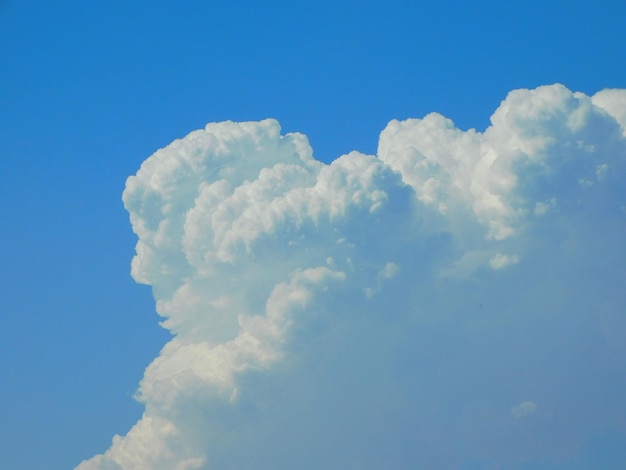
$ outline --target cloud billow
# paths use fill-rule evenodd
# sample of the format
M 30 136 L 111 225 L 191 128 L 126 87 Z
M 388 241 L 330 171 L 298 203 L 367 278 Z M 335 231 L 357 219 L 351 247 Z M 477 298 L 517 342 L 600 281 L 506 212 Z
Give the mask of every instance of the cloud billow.
M 526 462 L 566 462 L 605 431 L 624 433 L 625 351 L 619 332 L 626 333 L 623 287 L 626 256 L 622 241 L 626 220 L 626 91 L 608 89 L 591 97 L 555 85 L 511 92 L 494 114 L 486 132 L 462 131 L 440 114 L 390 123 L 382 132 L 376 157 L 353 151 L 326 165 L 316 160 L 304 134 L 281 134 L 277 121 L 213 123 L 154 153 L 128 181 L 122 197 L 139 240 L 131 271 L 135 281 L 153 286 L 157 311 L 174 336 L 147 369 L 135 397 L 146 406 L 143 416 L 124 437 L 115 436 L 108 451 L 78 465 L 78 469 L 307 468 L 460 468 L 464 465 L 509 466 Z

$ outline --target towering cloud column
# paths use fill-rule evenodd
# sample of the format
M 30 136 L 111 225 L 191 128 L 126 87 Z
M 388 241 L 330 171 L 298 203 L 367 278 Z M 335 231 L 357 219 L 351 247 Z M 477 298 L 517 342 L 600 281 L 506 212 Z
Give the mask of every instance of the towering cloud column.
M 136 397 L 146 407 L 142 419 L 123 437 L 115 436 L 108 451 L 80 464 L 77 469 L 308 468 L 458 468 L 464 464 L 507 465 L 523 462 L 564 462 L 603 432 L 626 433 L 622 398 L 626 385 L 621 373 L 626 362 L 620 331 L 626 333 L 624 230 L 626 226 L 626 90 L 607 90 L 590 97 L 555 85 L 511 92 L 492 116 L 492 125 L 484 132 L 460 130 L 440 114 L 390 123 L 381 133 L 377 157 L 351 152 L 327 165 L 315 160 L 305 135 L 281 133 L 277 121 L 212 123 L 153 154 L 127 182 L 123 198 L 138 240 L 132 271 L 135 281 L 153 286 L 157 311 L 173 338 L 146 370 Z

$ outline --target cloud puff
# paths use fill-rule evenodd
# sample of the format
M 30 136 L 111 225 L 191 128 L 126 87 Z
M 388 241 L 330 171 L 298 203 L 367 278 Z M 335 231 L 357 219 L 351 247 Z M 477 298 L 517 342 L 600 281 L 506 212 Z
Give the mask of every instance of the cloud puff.
M 533 401 L 524 401 L 512 407 L 511 410 L 512 415 L 517 419 L 527 416 L 536 412 L 537 406 Z
M 500 253 L 496 253 L 489 261 L 489 265 L 494 269 L 501 269 L 505 267 L 519 262 L 519 258 L 516 256 L 512 256 Z
M 153 154 L 127 182 L 123 197 L 138 241 L 131 272 L 136 281 L 153 286 L 157 311 L 174 337 L 147 368 L 136 396 L 145 406 L 144 417 L 123 437 L 115 436 L 108 451 L 78 465 L 79 470 L 99 469 L 286 468 L 374 468 L 457 467 L 478 462 L 501 466 L 537 459 L 543 462 L 567 459 L 573 445 L 611 426 L 624 433 L 622 396 L 626 383 L 617 373 L 625 364 L 611 355 L 619 343 L 606 339 L 605 324 L 621 320 L 625 258 L 622 236 L 626 224 L 625 133 L 626 93 L 609 89 L 592 97 L 556 85 L 511 92 L 491 118 L 492 125 L 484 132 L 462 131 L 440 114 L 389 123 L 381 134 L 376 157 L 352 151 L 327 165 L 315 160 L 305 135 L 281 133 L 277 121 L 212 123 Z M 509 418 L 520 395 L 538 397 L 545 413 L 522 431 Z M 585 402 L 585 393 L 594 393 L 603 399 Z

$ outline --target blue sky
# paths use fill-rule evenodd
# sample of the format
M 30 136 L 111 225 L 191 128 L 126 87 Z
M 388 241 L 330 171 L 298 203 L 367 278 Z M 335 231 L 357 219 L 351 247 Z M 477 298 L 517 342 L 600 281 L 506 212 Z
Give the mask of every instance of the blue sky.
M 316 158 L 327 163 L 352 150 L 376 154 L 380 133 L 391 119 L 421 118 L 434 111 L 452 119 L 459 129 L 485 131 L 490 117 L 511 90 L 559 83 L 590 96 L 606 88 L 624 88 L 626 34 L 623 30 L 626 7 L 615 2 L 438 2 L 429 6 L 411 2 L 196 2 L 110 2 L 94 5 L 69 0 L 59 5 L 33 1 L 0 2 L 0 125 L 3 147 L 0 159 L 0 215 L 3 221 L 0 253 L 1 373 L 4 385 L 0 410 L 1 467 L 11 468 L 70 468 L 109 448 L 113 434 L 125 435 L 145 409 L 132 399 L 146 368 L 171 336 L 159 326 L 150 288 L 136 284 L 128 274 L 136 240 L 121 200 L 126 181 L 153 152 L 209 122 L 278 119 L 283 133 L 301 132 L 307 135 Z M 572 452 L 583 464 L 563 468 L 587 468 L 602 455 L 620 454 L 615 442 L 624 438 L 618 431 L 594 434 Z M 619 268 L 599 266 L 597 272 L 617 275 L 604 288 L 610 305 L 619 305 Z M 483 330 L 488 352 L 503 331 L 486 321 L 470 327 Z M 462 334 L 448 318 L 428 327 L 442 338 Z M 600 374 L 599 385 L 613 386 L 608 378 L 625 363 L 618 355 Z M 490 455 L 467 457 L 467 465 L 488 469 Z M 590 319 L 582 316 L 565 337 L 572 342 Z M 603 242 L 617 253 L 615 259 L 625 256 L 619 239 L 608 237 Z M 563 293 L 584 285 L 586 279 L 560 280 Z M 529 319 L 518 341 L 526 344 L 535 328 Z M 218 458 L 226 462 L 233 443 L 224 443 Z M 536 288 L 535 294 L 545 302 L 557 294 Z M 619 316 L 607 306 L 609 323 L 622 324 Z M 520 260 L 520 279 L 533 271 Z M 586 401 L 584 394 L 569 403 L 570 409 Z M 606 227 L 624 227 L 607 215 Z M 556 226 L 542 226 L 535 230 L 559 232 Z M 479 345 L 468 347 L 471 354 L 481 355 Z M 562 325 L 556 320 L 545 328 L 558 330 Z M 603 349 L 589 340 L 587 347 L 605 353 Z M 554 390 L 573 379 L 556 380 Z M 280 387 L 281 377 L 266 387 Z M 346 221 L 346 234 L 355 228 Z M 554 364 L 570 364 L 564 358 Z

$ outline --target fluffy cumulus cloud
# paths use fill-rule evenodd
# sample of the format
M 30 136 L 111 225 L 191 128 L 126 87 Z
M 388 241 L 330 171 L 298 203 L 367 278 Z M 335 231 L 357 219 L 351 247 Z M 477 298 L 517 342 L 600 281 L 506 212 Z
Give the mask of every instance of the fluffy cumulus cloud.
M 626 276 L 626 91 L 608 89 L 590 97 L 555 85 L 511 92 L 494 113 L 487 131 L 462 130 L 440 114 L 389 123 L 381 133 L 376 157 L 352 151 L 327 165 L 316 160 L 304 134 L 282 134 L 277 121 L 213 123 L 154 153 L 128 181 L 123 197 L 138 241 L 131 274 L 138 282 L 152 285 L 158 313 L 174 336 L 146 370 L 135 397 L 146 406 L 143 416 L 124 436 L 115 436 L 109 450 L 78 465 L 79 470 L 126 469 L 512 468 L 522 464 L 567 465 L 585 458 L 607 436 L 626 436 L 625 392 Z

